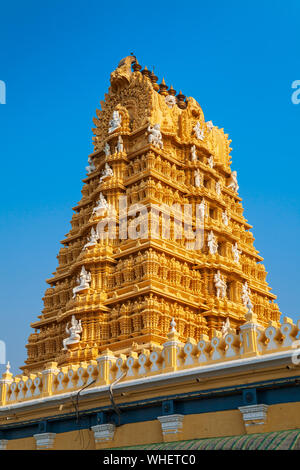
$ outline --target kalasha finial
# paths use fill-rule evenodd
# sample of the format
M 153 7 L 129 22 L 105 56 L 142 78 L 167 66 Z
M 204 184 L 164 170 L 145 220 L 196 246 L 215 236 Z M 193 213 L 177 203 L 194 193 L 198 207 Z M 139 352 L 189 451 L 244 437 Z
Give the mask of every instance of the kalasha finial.
M 154 89 L 156 90 L 154 91 L 158 91 L 159 89 L 159 85 L 157 83 L 158 78 L 154 73 L 154 68 L 151 73 L 151 74 L 150 78 Z
M 176 332 L 176 323 L 174 318 L 173 317 L 170 324 L 171 326 L 171 331 L 169 332 L 174 333 Z
M 132 67 L 134 72 L 139 72 L 142 68 L 142 67 L 139 63 L 137 59 L 136 59 L 134 63 L 133 62 Z
M 165 82 L 164 78 L 163 77 L 162 82 L 159 86 L 160 87 L 159 89 L 159 93 L 164 96 L 167 96 L 168 94 L 167 90 L 168 88 L 168 87 Z
M 185 95 L 183 95 L 181 91 L 180 91 L 178 95 L 177 96 L 177 100 L 178 100 L 177 104 L 180 109 L 185 109 L 186 107 L 186 102 L 184 101 L 185 99 Z
M 148 78 L 151 79 L 151 73 L 148 69 L 146 65 L 144 69 L 144 71 L 143 69 L 141 73 Z
M 175 96 L 176 94 L 176 89 L 175 91 L 173 87 L 171 84 L 169 91 L 169 95 Z
M 251 302 L 250 298 L 249 298 L 246 305 L 248 309 L 248 312 L 246 313 L 253 313 L 252 308 L 253 310 L 253 304 Z

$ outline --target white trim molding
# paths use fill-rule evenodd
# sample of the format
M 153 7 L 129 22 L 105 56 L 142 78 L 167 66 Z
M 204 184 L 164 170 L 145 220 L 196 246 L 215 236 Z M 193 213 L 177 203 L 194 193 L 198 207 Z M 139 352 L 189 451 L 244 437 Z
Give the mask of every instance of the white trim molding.
M 115 425 L 113 424 L 99 424 L 101 425 L 96 425 L 91 427 L 91 428 L 94 433 L 95 443 L 98 444 L 104 442 L 113 441 L 114 437 L 115 429 Z
M 266 424 L 267 419 L 267 415 L 268 405 L 262 404 L 253 404 L 255 405 L 251 405 L 239 407 L 240 412 L 241 411 L 245 425 L 245 426 L 256 425 L 262 425 Z
M 165 436 L 171 434 L 176 434 L 181 432 L 183 427 L 183 423 L 184 415 L 178 414 L 175 414 L 171 415 L 166 415 L 157 417 L 161 424 L 162 432 L 163 436 Z
M 38 450 L 42 450 L 53 449 L 56 433 L 40 433 L 42 434 L 37 434 L 33 435 L 36 441 L 36 449 Z

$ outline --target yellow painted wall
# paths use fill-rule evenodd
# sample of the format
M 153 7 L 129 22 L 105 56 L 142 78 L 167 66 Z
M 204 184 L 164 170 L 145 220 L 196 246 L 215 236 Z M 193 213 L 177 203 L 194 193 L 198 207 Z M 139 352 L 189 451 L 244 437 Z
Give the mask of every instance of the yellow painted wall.
M 283 430 L 300 428 L 300 402 L 273 405 L 268 407 L 268 417 L 266 425 L 258 425 L 248 426 L 246 431 L 240 410 L 235 410 L 189 415 L 184 416 L 183 432 L 178 436 L 174 436 L 173 440 L 184 440 L 226 436 L 235 435 L 242 435 L 247 433 L 268 432 Z M 163 438 L 159 420 L 147 421 L 148 422 L 126 424 L 117 428 L 115 434 L 113 442 L 98 445 L 97 448 L 109 448 L 148 444 L 153 443 L 162 442 Z M 81 430 L 56 435 L 54 450 L 65 450 L 80 449 L 91 450 L 96 448 L 94 440 L 93 432 L 89 430 Z M 9 441 L 8 446 L 8 450 L 30 450 L 35 449 L 35 441 L 32 437 L 28 438 Z

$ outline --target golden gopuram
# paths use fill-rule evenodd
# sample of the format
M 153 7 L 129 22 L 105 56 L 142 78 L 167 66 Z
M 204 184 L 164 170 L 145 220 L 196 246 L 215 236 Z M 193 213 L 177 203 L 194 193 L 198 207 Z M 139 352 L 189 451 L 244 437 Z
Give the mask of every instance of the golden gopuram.
M 42 313 L 32 325 L 34 330 L 27 342 L 27 357 L 19 375 L 12 377 L 9 364 L 0 381 L 0 449 L 189 449 L 273 449 L 300 449 L 299 340 L 300 324 L 281 314 L 267 281 L 263 259 L 255 247 L 252 227 L 244 217 L 236 171 L 231 170 L 231 141 L 224 131 L 205 119 L 202 109 L 195 99 L 176 92 L 146 67 L 142 67 L 133 55 L 122 60 L 110 76 L 110 87 L 94 119 L 94 151 L 88 158 L 81 199 L 73 209 L 70 231 L 62 241 L 56 270 L 48 281 Z

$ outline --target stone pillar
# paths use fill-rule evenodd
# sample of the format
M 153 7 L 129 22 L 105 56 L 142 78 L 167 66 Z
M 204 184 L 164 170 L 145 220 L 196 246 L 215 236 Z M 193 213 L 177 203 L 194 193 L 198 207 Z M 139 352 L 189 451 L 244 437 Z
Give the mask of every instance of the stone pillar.
M 43 379 L 43 383 L 42 396 L 48 396 L 52 395 L 53 391 L 53 383 L 55 376 L 55 374 L 59 372 L 59 370 L 57 367 L 57 362 L 50 362 L 45 365 L 45 369 L 42 371 Z
M 54 441 L 55 439 L 56 433 L 40 433 L 42 434 L 37 434 L 33 435 L 36 441 L 36 449 L 39 450 L 46 450 L 53 449 L 54 445 Z
M 171 372 L 176 370 L 178 366 L 178 359 L 177 359 L 179 347 L 182 345 L 178 340 L 179 335 L 175 329 L 176 324 L 173 318 L 172 320 L 171 325 L 171 331 L 167 335 L 169 341 L 163 344 L 164 350 L 163 348 L 164 365 L 163 372 Z
M 115 425 L 113 424 L 108 423 L 106 424 L 101 424 L 93 426 L 91 428 L 94 434 L 95 443 L 96 445 L 96 449 L 100 449 L 113 442 L 115 431 Z
M 112 366 L 116 361 L 116 359 L 113 354 L 109 349 L 106 349 L 103 353 L 102 355 L 97 358 L 98 368 L 98 375 L 97 380 L 95 385 L 97 386 L 110 384 L 111 380 L 110 374 L 110 370 Z
M 243 352 L 243 356 L 254 356 L 259 354 L 259 350 L 257 338 L 257 331 L 262 328 L 257 322 L 257 315 L 250 311 L 245 316 L 247 322 L 240 326 L 240 332 L 242 344 Z
M 182 436 L 183 423 L 184 415 L 178 414 L 173 414 L 167 415 L 157 417 L 161 424 L 163 439 L 164 442 L 168 442 L 180 440 Z

